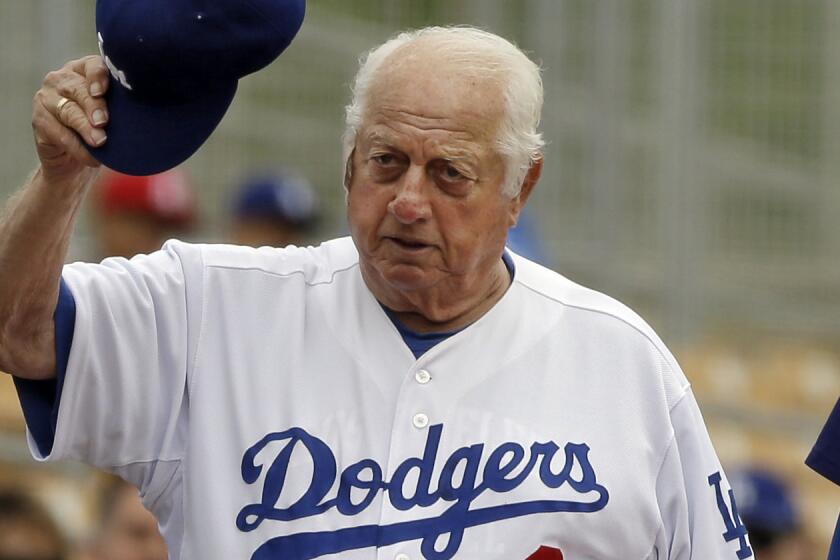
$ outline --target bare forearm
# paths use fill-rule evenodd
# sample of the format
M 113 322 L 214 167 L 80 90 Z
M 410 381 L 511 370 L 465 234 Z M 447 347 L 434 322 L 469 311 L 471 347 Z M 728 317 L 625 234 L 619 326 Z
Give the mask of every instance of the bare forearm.
M 80 205 L 94 169 L 76 176 L 67 184 L 49 184 L 39 168 L 32 176 L 23 189 L 9 201 L 0 220 L 0 369 L 29 378 L 47 378 L 54 375 L 55 364 L 53 316 L 58 296 L 59 279 Z
M 53 316 L 58 297 L 60 275 L 79 208 L 88 185 L 96 175 L 99 164 L 90 154 L 85 145 L 100 146 L 106 141 L 107 108 L 103 97 L 108 85 L 108 69 L 100 57 L 90 56 L 68 62 L 60 69 L 48 73 L 33 99 L 32 125 L 35 145 L 41 164 L 21 191 L 8 202 L 0 218 L 0 370 L 29 379 L 46 379 L 54 376 L 56 364 Z

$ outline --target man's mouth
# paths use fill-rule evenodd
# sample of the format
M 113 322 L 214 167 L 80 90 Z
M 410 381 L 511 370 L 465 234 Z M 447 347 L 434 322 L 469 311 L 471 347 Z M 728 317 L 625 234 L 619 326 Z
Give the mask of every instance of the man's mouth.
M 412 251 L 416 251 L 431 247 L 431 245 L 422 242 L 418 240 L 407 238 L 389 237 L 385 238 L 390 241 L 400 248 L 405 250 Z

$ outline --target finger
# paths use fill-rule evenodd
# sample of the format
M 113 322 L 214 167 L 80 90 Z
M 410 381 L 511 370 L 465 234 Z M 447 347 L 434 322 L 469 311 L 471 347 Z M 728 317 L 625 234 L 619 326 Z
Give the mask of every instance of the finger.
M 96 167 L 100 165 L 98 161 L 90 155 L 78 135 L 69 129 L 45 108 L 37 112 L 37 116 L 33 123 L 36 144 L 45 164 L 54 163 L 63 163 L 62 159 L 76 161 L 88 167 Z
M 86 78 L 89 85 L 89 92 L 94 97 L 101 97 L 107 91 L 109 84 L 109 72 L 105 63 L 102 57 L 97 55 L 94 55 L 83 58 L 84 64 L 81 72 Z
M 58 97 L 53 108 L 47 107 L 47 110 L 54 116 L 57 121 L 77 134 L 87 143 L 92 146 L 101 146 L 105 141 L 107 137 L 105 131 L 100 128 L 92 126 L 89 120 L 89 116 L 82 106 L 70 97 L 66 97 L 68 101 L 60 104 L 62 97 Z
M 94 97 L 90 94 L 89 85 L 86 78 L 77 74 L 69 74 L 57 84 L 56 89 L 58 95 L 69 99 L 80 107 L 85 114 L 89 125 L 95 127 L 102 127 L 107 123 L 108 117 L 107 107 L 103 98 Z M 80 130 L 79 132 L 84 135 L 84 131 Z
M 60 139 L 61 145 L 64 147 L 66 156 L 78 162 L 87 167 L 98 167 L 102 164 L 93 157 L 82 142 L 79 136 L 65 129 L 65 131 Z

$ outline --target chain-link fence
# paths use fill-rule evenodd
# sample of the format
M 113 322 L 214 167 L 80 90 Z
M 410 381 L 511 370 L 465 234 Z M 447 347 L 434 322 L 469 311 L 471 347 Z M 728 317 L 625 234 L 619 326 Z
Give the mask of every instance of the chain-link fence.
M 339 140 L 349 83 L 359 54 L 402 27 L 461 21 L 485 26 L 514 39 L 544 65 L 547 94 L 543 128 L 548 141 L 545 176 L 532 204 L 549 249 L 549 262 L 570 276 L 627 301 L 651 318 L 671 342 L 685 341 L 713 327 L 744 328 L 834 336 L 840 330 L 840 242 L 838 173 L 840 114 L 840 53 L 832 26 L 840 9 L 830 0 L 713 1 L 661 0 L 608 1 L 566 0 L 428 2 L 323 0 L 310 2 L 306 25 L 292 47 L 271 68 L 243 80 L 236 100 L 216 134 L 188 164 L 200 187 L 205 220 L 203 238 L 223 238 L 230 189 L 251 169 L 291 167 L 313 179 L 325 200 L 329 217 L 322 235 L 335 235 L 344 231 Z M 15 188 L 35 163 L 28 127 L 29 101 L 43 74 L 69 58 L 94 51 L 93 2 L 62 0 L 10 0 L 0 4 L 0 60 L 3 70 L 0 154 L 0 192 Z M 85 255 L 85 230 L 82 226 L 74 254 Z
M 340 152 L 343 112 L 359 55 L 400 29 L 432 24 L 469 23 L 486 27 L 516 41 L 543 65 L 546 94 L 543 127 L 548 142 L 544 176 L 531 204 L 548 251 L 547 263 L 573 279 L 618 297 L 640 311 L 672 346 L 689 345 L 709 334 L 749 340 L 750 333 L 816 340 L 824 346 L 840 346 L 840 145 L 840 3 L 833 0 L 522 0 L 309 0 L 307 20 L 295 43 L 269 68 L 242 80 L 236 99 L 216 133 L 187 165 L 199 188 L 204 220 L 200 239 L 225 239 L 232 187 L 255 169 L 291 168 L 311 178 L 323 199 L 328 217 L 320 233 L 326 238 L 345 231 Z M 0 3 L 0 196 L 12 192 L 36 164 L 29 127 L 30 101 L 44 74 L 68 59 L 96 51 L 92 0 L 5 0 Z M 817 420 L 795 413 L 785 421 L 802 448 L 813 438 Z M 731 403 L 710 408 L 715 422 L 747 409 Z M 73 256 L 90 255 L 84 221 L 73 244 Z M 813 387 L 837 387 L 837 373 L 820 374 L 835 381 Z

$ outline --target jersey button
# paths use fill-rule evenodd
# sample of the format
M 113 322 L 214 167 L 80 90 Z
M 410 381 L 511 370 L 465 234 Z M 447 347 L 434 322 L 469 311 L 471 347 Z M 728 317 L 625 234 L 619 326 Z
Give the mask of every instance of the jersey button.
M 427 427 L 429 423 L 429 419 L 427 415 L 422 413 L 414 414 L 413 420 L 413 424 L 416 428 L 421 429 Z
M 420 384 L 427 384 L 431 380 L 431 376 L 429 372 L 425 370 L 421 369 L 415 373 L 415 380 Z
M 394 558 L 394 560 L 410 560 L 410 558 L 407 554 L 401 553 L 399 554 L 397 554 Z

